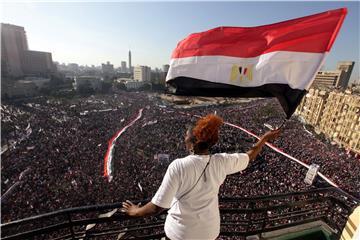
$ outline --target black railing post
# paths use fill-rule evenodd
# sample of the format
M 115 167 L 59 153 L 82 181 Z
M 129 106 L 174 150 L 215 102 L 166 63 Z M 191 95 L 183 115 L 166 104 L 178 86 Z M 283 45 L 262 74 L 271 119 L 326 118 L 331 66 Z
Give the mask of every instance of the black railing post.
M 268 211 L 266 209 L 270 208 L 269 207 L 269 200 L 268 200 L 266 201 L 265 202 L 266 208 L 264 211 L 263 215 L 264 219 L 263 220 L 262 227 L 261 231 L 264 231 L 266 227 L 268 220 Z
M 248 232 L 252 230 L 252 228 L 249 228 L 253 226 L 252 220 L 253 218 L 253 213 L 254 205 L 257 204 L 252 201 L 248 203 L 250 204 L 248 205 L 251 210 L 248 223 L 246 228 L 246 232 Z
M 68 220 L 69 224 L 69 229 L 71 233 L 72 239 L 75 240 L 75 238 L 76 240 L 75 235 L 73 227 L 73 224 L 71 218 L 70 213 L 67 213 Z

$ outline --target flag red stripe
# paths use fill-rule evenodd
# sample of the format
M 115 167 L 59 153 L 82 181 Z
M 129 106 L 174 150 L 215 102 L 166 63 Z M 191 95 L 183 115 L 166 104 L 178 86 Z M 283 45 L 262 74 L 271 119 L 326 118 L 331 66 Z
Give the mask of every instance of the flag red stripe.
M 203 32 L 191 34 L 186 38 L 179 42 L 175 50 L 173 51 L 172 58 L 180 58 L 196 56 L 211 56 L 216 55 L 236 57 L 255 57 L 265 53 L 277 51 L 289 51 L 300 52 L 321 53 L 329 51 L 338 33 L 347 12 L 346 7 L 309 16 L 263 26 L 253 27 L 220 27 Z
M 343 12 L 344 13 L 340 16 L 340 20 L 339 20 L 335 30 L 329 42 L 327 47 L 327 51 L 331 51 L 330 50 L 339 32 L 343 22 L 347 13 L 347 9 L 346 8 L 342 8 Z

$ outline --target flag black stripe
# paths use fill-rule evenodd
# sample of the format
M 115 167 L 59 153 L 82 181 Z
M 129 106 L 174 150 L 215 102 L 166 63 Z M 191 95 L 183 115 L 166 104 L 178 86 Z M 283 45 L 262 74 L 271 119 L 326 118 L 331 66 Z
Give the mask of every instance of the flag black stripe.
M 228 84 L 220 83 L 216 83 L 199 79 L 192 78 L 186 77 L 178 77 L 167 81 L 168 84 L 175 88 L 175 94 L 179 95 L 196 96 L 228 97 L 241 97 L 245 98 L 266 97 L 275 97 L 278 99 L 288 118 L 295 112 L 297 106 L 306 92 L 306 90 L 298 89 L 292 89 L 289 85 L 285 84 L 275 84 L 277 83 L 266 84 L 256 87 L 241 87 Z

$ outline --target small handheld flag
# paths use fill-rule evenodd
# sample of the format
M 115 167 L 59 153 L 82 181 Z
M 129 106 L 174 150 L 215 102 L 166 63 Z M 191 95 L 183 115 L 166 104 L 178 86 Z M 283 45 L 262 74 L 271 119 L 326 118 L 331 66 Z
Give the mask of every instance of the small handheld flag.
M 306 92 L 310 87 L 317 72 L 323 63 L 334 42 L 347 13 L 346 7 L 313 15 L 268 25 L 253 27 L 219 27 L 203 32 L 192 34 L 178 43 L 172 54 L 169 70 L 165 81 L 175 89 L 175 94 L 186 95 L 236 97 L 276 97 L 279 101 L 288 118 L 292 115 Z

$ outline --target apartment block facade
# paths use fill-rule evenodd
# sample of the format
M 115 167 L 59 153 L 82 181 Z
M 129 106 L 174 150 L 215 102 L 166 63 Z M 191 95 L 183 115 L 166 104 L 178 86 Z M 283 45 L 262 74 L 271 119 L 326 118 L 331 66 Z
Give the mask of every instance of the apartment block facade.
M 151 68 L 147 66 L 137 66 L 135 67 L 134 68 L 134 79 L 135 81 L 139 81 L 150 82 L 151 78 Z
M 315 89 L 310 89 L 309 93 L 304 98 L 296 111 L 297 114 L 303 117 L 305 121 L 315 127 L 316 130 L 322 133 L 327 137 L 341 146 L 347 149 L 350 149 L 356 153 L 360 153 L 360 95 L 347 91 L 343 92 L 339 91 L 331 91 Z

